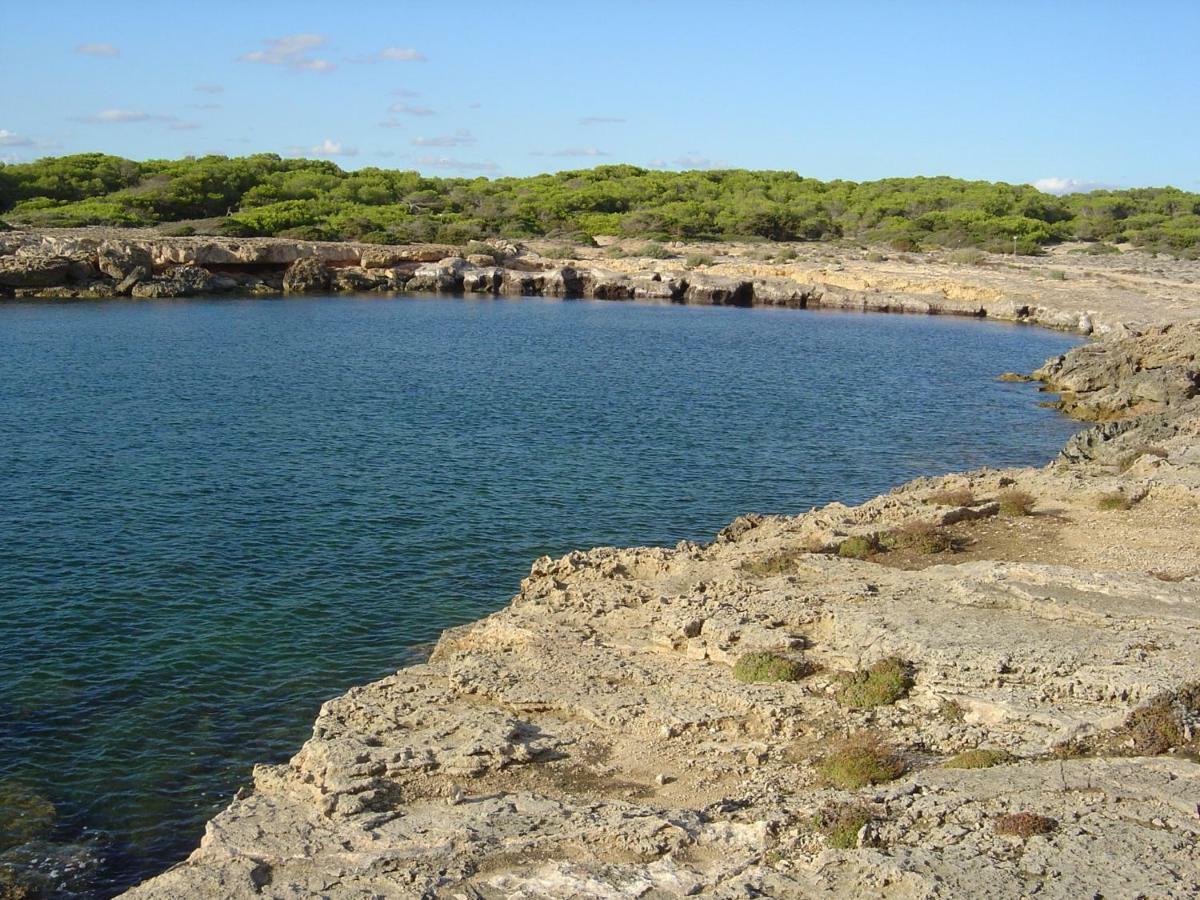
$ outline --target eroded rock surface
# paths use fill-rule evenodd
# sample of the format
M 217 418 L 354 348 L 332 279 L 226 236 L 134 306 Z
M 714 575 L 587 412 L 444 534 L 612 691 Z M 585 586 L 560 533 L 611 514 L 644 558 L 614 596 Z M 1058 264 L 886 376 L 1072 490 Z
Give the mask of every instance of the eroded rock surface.
M 211 822 L 190 860 L 127 894 L 131 897 L 660 897 L 689 895 L 811 897 L 1195 897 L 1200 889 L 1200 673 L 1200 401 L 1169 396 L 1139 401 L 1140 416 L 1092 430 L 1058 461 L 1042 469 L 988 470 L 914 481 L 857 507 L 834 504 L 797 516 L 741 516 L 707 545 L 586 551 L 537 561 L 510 606 L 478 622 L 445 632 L 429 660 L 324 704 L 310 739 L 287 765 L 257 767 L 253 786 Z M 823 765 L 839 738 L 865 732 L 891 749 L 904 771 L 895 780 L 838 788 Z M 858 708 L 844 700 L 845 673 L 891 657 L 905 661 L 912 683 L 894 703 Z M 1100 355 L 1113 360 L 1187 362 L 1188 328 L 1114 340 Z M 749 652 L 790 659 L 804 676 L 793 682 L 743 683 L 733 668 Z M 851 807 L 864 816 L 862 827 L 839 842 L 815 824 L 832 809 Z M 1122 363 L 1101 367 L 1092 391 L 1110 391 L 1137 373 Z M 957 753 L 995 750 L 990 768 L 953 768 Z M 1037 826 L 1030 834 L 1005 832 L 1010 816 Z M 841 554 L 852 538 L 871 549 L 858 560 Z M 1075 360 L 1051 363 L 1055 375 L 1076 370 Z

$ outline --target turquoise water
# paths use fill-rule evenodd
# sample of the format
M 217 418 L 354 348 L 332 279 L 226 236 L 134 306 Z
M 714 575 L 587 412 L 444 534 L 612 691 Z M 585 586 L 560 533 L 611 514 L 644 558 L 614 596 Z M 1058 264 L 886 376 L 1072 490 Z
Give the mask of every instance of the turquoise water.
M 321 701 L 403 665 L 415 646 L 504 604 L 538 555 L 600 544 L 664 544 L 706 538 L 743 511 L 794 512 L 835 499 L 858 501 L 916 475 L 981 465 L 1045 463 L 1076 427 L 1037 403 L 1031 388 L 992 380 L 1001 370 L 1028 370 L 1076 342 L 1063 334 L 958 319 L 537 300 L 339 298 L 0 304 L 0 791 L 44 798 L 58 810 L 54 829 L 16 847 L 0 821 L 0 851 L 57 879 L 59 892 L 104 897 L 183 858 L 258 761 L 284 761 L 303 743 Z

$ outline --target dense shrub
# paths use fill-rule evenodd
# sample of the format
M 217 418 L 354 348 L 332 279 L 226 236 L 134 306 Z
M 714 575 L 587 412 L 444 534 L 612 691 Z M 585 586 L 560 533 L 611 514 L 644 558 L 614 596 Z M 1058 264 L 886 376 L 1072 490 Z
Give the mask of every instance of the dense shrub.
M 1193 255 L 1200 249 L 1200 195 L 1169 188 L 1100 191 L 1055 198 L 1026 185 L 957 180 L 944 177 L 822 182 L 785 171 L 716 170 L 669 172 L 618 164 L 523 178 L 428 178 L 417 172 L 366 168 L 348 173 L 329 161 L 285 159 L 270 153 L 237 158 L 218 156 L 139 162 L 92 152 L 0 167 L 0 212 L 16 223 L 136 225 L 221 217 L 243 220 L 248 234 L 278 234 L 287 229 L 309 227 L 335 236 L 397 241 L 464 241 L 484 237 L 553 237 L 587 245 L 597 233 L 657 241 L 749 238 L 782 241 L 846 238 L 889 245 L 906 253 L 934 246 L 955 249 L 953 260 L 976 262 L 979 251 L 1037 254 L 1043 246 L 1067 239 L 1085 240 L 1100 253 L 1121 241 L 1156 252 Z
M 838 788 L 853 790 L 866 786 L 891 781 L 903 774 L 906 768 L 902 759 L 884 742 L 876 735 L 866 732 L 860 732 L 837 742 L 817 766 L 817 771 L 826 782 Z
M 1050 833 L 1056 829 L 1058 825 L 1057 821 L 1048 817 L 1029 812 L 1020 812 L 998 816 L 994 821 L 994 830 L 999 834 L 1015 836 L 1024 840 L 1035 835 L 1042 835 Z
M 775 654 L 763 652 L 743 654 L 735 664 L 733 671 L 734 677 L 741 682 L 750 683 L 797 681 L 808 672 L 804 662 Z
M 860 803 L 828 804 L 813 819 L 813 827 L 825 837 L 831 846 L 838 849 L 854 849 L 858 843 L 858 836 L 864 826 L 871 822 L 872 816 L 869 808 Z
M 840 678 L 841 685 L 837 696 L 841 705 L 858 708 L 870 708 L 889 705 L 906 696 L 913 683 L 909 663 L 896 657 L 887 657 L 875 663 L 866 669 L 843 674 Z

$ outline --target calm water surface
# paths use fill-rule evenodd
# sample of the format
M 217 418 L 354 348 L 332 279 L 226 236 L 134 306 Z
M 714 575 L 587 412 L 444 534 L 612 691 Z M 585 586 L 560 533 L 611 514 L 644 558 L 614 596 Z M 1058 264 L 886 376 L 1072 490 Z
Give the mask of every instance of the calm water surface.
M 955 319 L 530 300 L 335 299 L 0 304 L 0 861 L 53 874 L 59 892 L 104 897 L 184 857 L 257 761 L 285 761 L 304 740 L 321 701 L 405 664 L 413 646 L 504 604 L 535 557 L 598 544 L 663 544 L 706 538 L 743 511 L 794 512 L 835 499 L 859 501 L 915 475 L 985 465 L 1046 462 L 1076 426 L 1037 404 L 1031 388 L 994 382 L 1001 370 L 1027 370 L 1075 343 L 1064 334 Z M 49 801 L 58 815 L 49 834 L 28 827 Z

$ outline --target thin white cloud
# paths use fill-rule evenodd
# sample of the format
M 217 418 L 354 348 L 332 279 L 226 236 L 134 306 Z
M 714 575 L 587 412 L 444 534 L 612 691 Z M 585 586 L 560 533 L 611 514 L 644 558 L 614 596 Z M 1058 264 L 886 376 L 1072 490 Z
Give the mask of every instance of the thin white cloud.
M 386 128 L 398 128 L 403 127 L 407 124 L 393 117 L 389 117 L 387 120 L 379 122 L 377 127 Z
M 16 134 L 5 129 L 0 129 L 0 146 L 5 147 L 33 147 L 34 141 L 30 138 Z
M 21 155 L 9 153 L 10 154 L 0 154 L 0 163 L 7 164 L 16 164 L 23 161 Z
M 445 147 L 468 146 L 476 143 L 476 139 L 468 130 L 460 129 L 453 134 L 430 136 L 419 136 L 412 139 L 411 143 L 416 146 L 431 147 Z
M 402 62 L 425 61 L 426 59 L 425 55 L 419 51 L 413 48 L 401 47 L 388 47 L 379 52 L 379 59 L 386 61 L 398 61 Z
M 586 116 L 578 120 L 580 125 L 615 124 L 625 123 L 626 119 L 621 117 L 607 116 Z
M 413 162 L 419 167 L 466 171 L 488 172 L 495 171 L 499 168 L 496 163 L 489 161 L 466 161 L 440 156 L 426 155 L 414 158 Z
M 313 57 L 311 52 L 325 45 L 326 41 L 324 35 L 307 33 L 291 35 L 284 37 L 264 40 L 265 49 L 250 52 L 239 57 L 237 61 L 280 66 L 297 71 L 307 71 L 326 73 L 333 71 L 337 66 L 331 61 Z
M 1056 195 L 1062 195 L 1074 193 L 1084 193 L 1096 190 L 1114 187 L 1111 185 L 1072 178 L 1054 177 L 1049 177 L 1036 180 L 1031 185 L 1040 191 Z
M 548 156 L 570 158 L 605 157 L 611 155 L 607 152 L 593 147 L 570 147 L 548 152 L 536 152 L 531 155 L 538 156 Z
M 725 164 L 721 162 L 696 153 L 688 153 L 671 160 L 660 158 L 651 160 L 648 165 L 653 168 L 672 169 L 706 169 L 717 168 Z
M 88 42 L 77 45 L 73 50 L 76 54 L 100 57 L 117 57 L 121 55 L 121 50 L 114 45 L 109 43 Z
M 436 115 L 435 110 L 426 106 L 401 102 L 395 103 L 388 107 L 388 111 L 392 113 L 397 113 L 412 116 L 422 117 Z
M 224 87 L 216 84 L 200 84 L 195 86 L 194 90 L 198 92 L 204 93 L 212 95 L 220 94 L 224 92 Z
M 177 121 L 177 117 L 168 115 L 146 113 L 141 111 L 121 109 L 107 109 L 95 114 L 76 118 L 77 121 L 89 124 L 124 124 L 154 122 L 171 123 Z
M 342 142 L 333 140 L 326 138 L 322 143 L 309 149 L 309 153 L 315 156 L 327 157 L 340 156 L 345 156 L 347 157 L 356 156 L 358 152 L 356 148 L 345 146 Z

